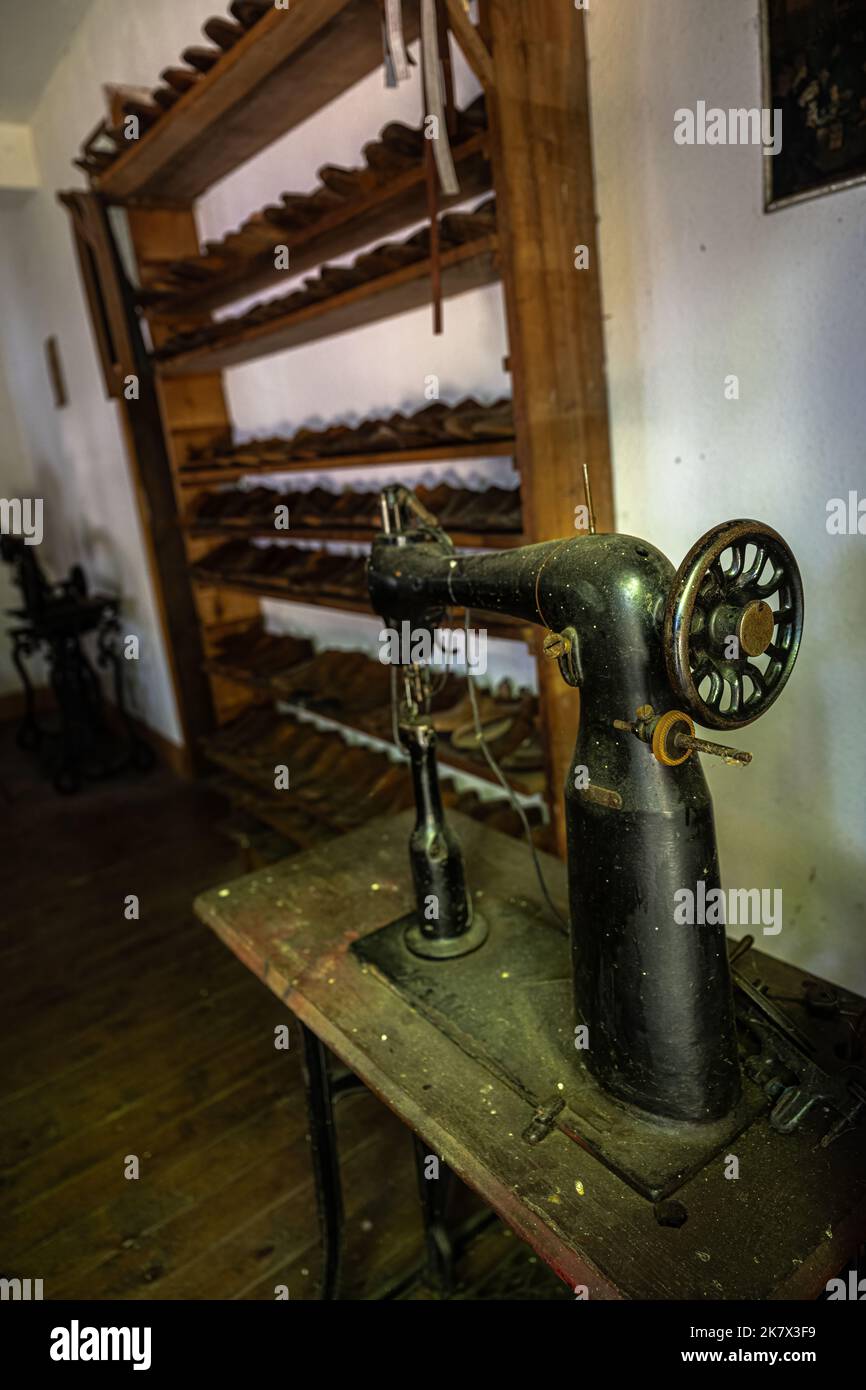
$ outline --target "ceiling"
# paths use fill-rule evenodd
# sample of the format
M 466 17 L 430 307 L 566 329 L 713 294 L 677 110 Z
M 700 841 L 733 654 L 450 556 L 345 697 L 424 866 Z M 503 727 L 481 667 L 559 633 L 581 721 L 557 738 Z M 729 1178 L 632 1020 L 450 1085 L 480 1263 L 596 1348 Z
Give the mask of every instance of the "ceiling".
M 46 85 L 92 0 L 0 0 L 0 121 L 27 122 L 33 114 Z

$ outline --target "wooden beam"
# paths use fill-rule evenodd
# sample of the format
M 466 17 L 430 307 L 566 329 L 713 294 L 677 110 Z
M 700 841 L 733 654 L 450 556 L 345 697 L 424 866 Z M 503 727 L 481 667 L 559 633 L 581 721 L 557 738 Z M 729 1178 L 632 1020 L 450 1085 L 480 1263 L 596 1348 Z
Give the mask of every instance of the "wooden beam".
M 58 193 L 58 199 L 70 214 L 76 253 L 108 397 L 122 398 L 124 377 L 136 371 L 138 333 L 135 319 L 130 310 L 128 289 L 118 269 L 116 251 L 105 209 L 100 199 L 87 192 L 72 191 Z
M 316 457 L 263 460 L 244 466 L 197 459 L 180 470 L 177 481 L 181 488 L 194 488 L 235 481 L 245 476 L 260 476 L 266 474 L 288 474 L 294 472 L 327 471 L 403 464 L 420 465 L 432 462 L 462 461 L 476 458 L 513 457 L 515 452 L 513 439 L 432 445 L 415 449 L 374 451 L 352 454 L 323 454 Z
M 61 197 L 70 212 L 79 252 L 86 246 L 89 256 L 85 284 L 98 338 L 105 333 L 105 321 L 110 329 L 110 372 L 121 410 L 121 420 L 142 527 L 144 543 L 157 611 L 172 678 L 179 717 L 186 744 L 192 749 L 199 734 L 211 726 L 212 710 L 209 685 L 202 672 L 199 627 L 183 537 L 178 528 L 172 471 L 162 428 L 154 376 L 141 337 L 130 288 L 126 280 L 102 200 L 93 193 L 78 193 Z M 128 400 L 121 386 L 125 375 L 134 375 L 138 381 L 138 398 Z
M 215 182 L 334 99 L 381 64 L 383 56 L 380 13 L 371 0 L 293 0 L 289 9 L 273 9 L 245 34 L 177 103 L 93 182 L 97 189 L 115 201 L 144 198 L 186 202 L 200 195 Z M 419 33 L 418 0 L 407 0 L 406 37 L 409 42 Z
M 164 379 L 225 368 L 359 328 L 425 306 L 430 300 L 431 261 L 424 259 L 288 313 L 281 318 L 247 321 L 240 317 L 234 330 L 210 344 L 194 347 L 160 361 L 159 374 Z M 451 248 L 441 256 L 443 296 L 448 297 L 495 282 L 499 277 L 496 235 L 492 234 Z
M 495 84 L 495 76 L 493 60 L 478 31 L 469 18 L 462 0 L 445 0 L 449 24 L 470 67 L 488 95 L 493 91 Z
M 194 259 L 207 267 L 214 255 L 225 257 L 225 270 L 203 285 L 187 285 L 152 303 L 152 314 L 187 315 L 211 310 L 269 287 L 285 277 L 285 271 L 275 268 L 275 246 L 287 246 L 293 276 L 403 231 L 412 223 L 425 220 L 429 213 L 424 164 L 420 161 L 417 167 L 402 172 L 365 195 L 346 201 L 311 224 L 288 230 L 255 214 L 240 229 L 245 243 L 241 255 L 234 251 L 231 236 L 226 245 Z M 439 210 L 490 191 L 491 183 L 486 131 L 473 136 L 452 152 L 462 184 L 458 195 L 439 198 Z
M 172 383 L 156 382 L 156 397 L 172 489 L 170 525 L 181 546 L 185 583 L 191 592 L 195 629 L 187 645 L 202 671 L 203 641 L 202 627 L 207 625 L 200 609 L 198 586 L 193 584 L 191 566 L 197 557 L 192 541 L 180 527 L 181 493 L 178 482 L 178 469 L 185 463 L 191 442 L 225 437 L 230 431 L 231 424 L 220 373 L 206 370 L 201 374 Z M 198 238 L 194 215 L 190 208 L 147 208 L 136 206 L 128 210 L 129 234 L 145 289 L 151 276 L 158 274 L 162 263 L 197 253 Z M 218 722 L 226 717 L 220 682 L 209 681 L 209 696 Z M 186 728 L 187 738 L 197 753 L 200 737 L 209 731 L 213 721 L 211 717 Z M 160 322 L 146 315 L 153 341 L 159 346 L 169 330 Z M 258 614 L 258 603 L 247 599 L 243 605 L 248 615 Z M 172 653 L 174 662 L 186 664 L 189 652 Z
M 575 533 L 575 506 L 584 503 L 583 462 L 588 464 L 598 530 L 611 530 L 613 517 L 607 399 L 590 128 L 584 15 L 562 0 L 534 0 L 531 6 L 504 0 L 487 0 L 483 17 L 489 26 L 496 72 L 496 89 L 488 106 L 503 279 L 509 328 L 517 449 L 526 532 L 536 542 Z M 556 663 L 540 658 L 540 680 L 549 769 L 561 813 L 557 816 L 560 850 L 565 848 L 560 794 L 574 747 L 579 714 L 576 693 L 562 682 Z M 575 247 L 587 248 L 588 269 L 575 269 Z

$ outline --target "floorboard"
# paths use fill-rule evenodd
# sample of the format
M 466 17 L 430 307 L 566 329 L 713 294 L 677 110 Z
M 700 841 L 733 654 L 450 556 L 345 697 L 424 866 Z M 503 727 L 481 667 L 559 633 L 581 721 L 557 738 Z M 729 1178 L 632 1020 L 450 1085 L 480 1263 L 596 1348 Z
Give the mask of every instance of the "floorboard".
M 298 1028 L 285 1009 L 194 917 L 190 905 L 198 892 L 243 870 L 239 854 L 215 829 L 225 807 L 203 784 L 180 782 L 167 769 L 92 785 L 76 798 L 58 797 L 4 725 L 0 729 L 0 798 L 4 827 L 0 882 L 0 1013 L 4 1062 L 0 1085 L 0 1275 L 43 1279 L 46 1299 L 272 1299 L 283 1284 L 292 1300 L 317 1297 L 319 1248 L 303 1098 Z M 346 1206 L 345 1297 L 435 1298 L 435 1291 L 418 1274 L 423 1251 L 410 1135 L 372 1095 L 361 1091 L 340 1099 L 338 1117 Z M 475 1239 L 458 1269 L 457 1298 L 561 1298 L 563 1286 L 495 1221 Z M 274 1048 L 274 1028 L 289 1021 L 293 1043 L 288 1052 Z M 131 893 L 139 898 L 139 918 L 127 919 L 123 906 Z M 479 1211 L 465 1191 L 458 1196 L 467 1213 Z M 138 1178 L 125 1177 L 131 1155 L 138 1159 Z

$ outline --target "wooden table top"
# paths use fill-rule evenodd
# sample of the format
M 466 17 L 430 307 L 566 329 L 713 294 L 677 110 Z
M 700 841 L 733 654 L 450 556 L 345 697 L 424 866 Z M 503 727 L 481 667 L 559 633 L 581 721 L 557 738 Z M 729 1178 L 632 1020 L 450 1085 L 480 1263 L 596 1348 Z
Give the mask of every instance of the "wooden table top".
M 793 1137 L 776 1135 L 764 1117 L 736 1139 L 739 1178 L 727 1178 L 721 1157 L 688 1181 L 676 1193 L 689 1215 L 679 1228 L 658 1225 L 652 1204 L 558 1128 L 533 1147 L 522 1136 L 534 1113 L 530 1104 L 417 1010 L 350 950 L 353 942 L 406 914 L 413 905 L 407 846 L 415 812 L 405 812 L 209 891 L 196 900 L 196 912 L 246 965 L 467 1184 L 572 1287 L 585 1285 L 591 1298 L 684 1299 L 814 1298 L 849 1259 L 866 1232 L 866 1161 L 864 1127 L 842 1136 L 825 1150 L 817 1146 L 822 1129 L 807 1124 Z M 449 817 L 460 837 L 473 891 L 539 897 L 531 860 L 525 845 L 455 813 Z M 566 870 L 558 860 L 542 854 L 543 871 L 554 901 L 566 911 Z M 791 991 L 798 990 L 804 973 L 773 963 L 791 975 Z

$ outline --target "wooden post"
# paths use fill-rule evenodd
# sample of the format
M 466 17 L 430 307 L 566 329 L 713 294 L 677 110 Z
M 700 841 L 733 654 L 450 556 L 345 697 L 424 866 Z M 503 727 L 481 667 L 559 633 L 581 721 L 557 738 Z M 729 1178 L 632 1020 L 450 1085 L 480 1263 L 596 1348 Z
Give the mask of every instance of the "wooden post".
M 489 96 L 493 166 L 510 345 L 517 443 L 526 533 L 533 541 L 575 535 L 575 507 L 585 504 L 583 468 L 587 463 L 598 530 L 614 528 L 606 383 L 589 112 L 585 16 L 566 0 L 533 0 L 533 4 L 516 4 L 511 0 L 485 0 L 481 29 L 492 45 L 496 91 Z M 540 684 L 549 773 L 556 791 L 558 846 L 564 852 L 561 790 L 571 760 L 579 716 L 577 693 L 562 682 L 556 663 L 540 656 Z
M 213 711 L 210 687 L 204 671 L 199 622 L 190 579 L 183 537 L 178 529 L 173 474 L 162 425 L 154 375 L 142 341 L 129 290 L 102 200 L 93 193 L 60 194 L 71 215 L 92 319 L 100 348 L 107 392 L 118 399 L 127 454 L 129 458 L 156 605 L 170 669 L 185 746 L 181 766 L 191 773 L 197 764 L 197 737 L 212 727 Z M 138 395 L 132 399 L 125 397 L 124 382 L 129 375 L 138 378 Z
M 194 652 L 200 665 L 214 636 L 233 626 L 255 620 L 261 611 L 258 598 L 229 593 L 190 581 L 189 568 L 209 546 L 186 536 L 179 528 L 187 513 L 187 502 L 177 475 L 193 448 L 211 443 L 231 433 L 231 424 L 220 371 L 213 371 L 172 381 L 156 381 L 157 396 L 173 488 L 173 528 L 185 552 L 186 584 L 192 588 L 197 613 Z M 143 287 L 159 272 L 162 263 L 198 254 L 200 247 L 192 208 L 130 206 L 127 210 L 130 235 Z M 210 695 L 218 723 L 234 716 L 255 699 L 253 691 L 210 676 Z M 155 347 L 172 331 L 170 326 L 146 315 Z M 210 731 L 210 722 L 188 731 L 192 738 Z M 209 310 L 200 314 L 201 321 L 210 322 Z

